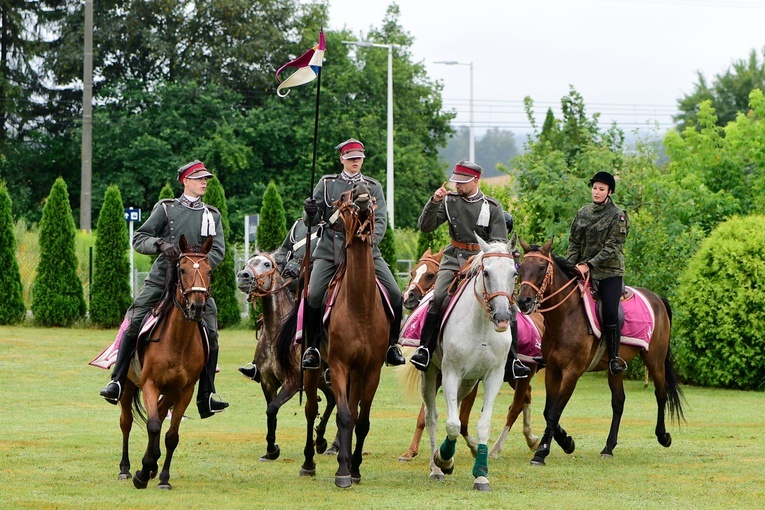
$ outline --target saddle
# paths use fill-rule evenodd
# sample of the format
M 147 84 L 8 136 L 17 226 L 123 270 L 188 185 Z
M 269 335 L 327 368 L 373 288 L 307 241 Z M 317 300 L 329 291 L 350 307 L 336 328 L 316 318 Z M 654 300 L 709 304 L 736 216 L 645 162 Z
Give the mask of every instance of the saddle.
M 635 346 L 648 350 L 655 324 L 655 318 L 650 304 L 645 296 L 637 289 L 630 287 L 625 287 L 625 291 L 620 299 L 619 314 L 621 329 L 621 343 Z M 599 304 L 590 287 L 585 288 L 580 282 L 580 290 L 591 333 L 597 338 L 601 338 L 601 331 L 602 317 L 599 313 Z

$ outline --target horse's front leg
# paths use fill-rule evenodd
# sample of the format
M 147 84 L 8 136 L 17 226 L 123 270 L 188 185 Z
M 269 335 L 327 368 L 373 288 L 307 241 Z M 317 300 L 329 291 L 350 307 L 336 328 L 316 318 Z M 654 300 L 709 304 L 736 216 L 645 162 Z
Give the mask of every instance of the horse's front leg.
M 120 421 L 120 427 L 122 434 L 122 455 L 120 463 L 120 472 L 118 476 L 118 480 L 124 480 L 133 479 L 130 470 L 129 447 L 129 439 L 134 418 L 131 407 L 132 402 L 136 389 L 135 385 L 128 378 L 120 403 L 121 408 Z
M 419 454 L 419 446 L 425 426 L 425 405 L 423 401 L 417 420 L 415 431 L 410 445 L 407 451 L 399 457 L 398 461 L 410 461 Z
M 314 424 L 318 409 L 317 391 L 319 371 L 315 370 L 306 370 L 304 374 L 304 387 L 306 395 L 306 402 L 304 411 L 306 419 L 306 440 L 304 448 L 304 462 L 301 467 L 300 472 L 300 476 L 315 476 L 316 472 L 314 442 L 313 433 Z
M 609 386 L 611 394 L 612 420 L 605 448 L 600 453 L 601 458 L 613 458 L 613 451 L 617 444 L 621 418 L 623 414 L 624 404 L 626 399 L 623 384 L 623 374 L 615 375 L 609 373 L 608 378 Z
M 357 376 L 352 379 L 350 396 L 353 402 L 360 402 L 354 408 L 357 412 L 353 414 L 354 427 L 356 438 L 356 442 L 353 455 L 351 461 L 351 472 L 352 482 L 356 484 L 360 484 L 361 478 L 360 467 L 363 460 L 363 449 L 366 438 L 370 429 L 370 415 L 372 403 L 379 384 L 380 369 L 366 374 L 362 383 L 361 377 Z M 358 391 L 353 389 L 358 387 Z
M 574 441 L 559 424 L 561 415 L 575 388 L 576 382 L 581 374 L 566 372 L 565 378 L 555 363 L 548 363 L 545 383 L 547 393 L 544 414 L 546 425 L 544 434 L 531 461 L 531 465 L 540 466 L 545 466 L 545 458 L 550 454 L 550 443 L 554 439 L 567 454 L 573 453 L 575 446 Z
M 158 488 L 168 490 L 173 489 L 169 482 L 170 474 L 170 467 L 175 449 L 179 443 L 179 428 L 184 414 L 193 396 L 195 384 L 191 384 L 182 390 L 182 391 L 173 407 L 170 426 L 165 435 L 165 441 L 166 457 L 159 478 Z
M 434 461 L 437 450 L 436 441 L 438 414 L 436 406 L 438 369 L 431 365 L 427 372 L 421 375 L 421 392 L 425 408 L 424 418 L 429 437 L 430 445 L 430 469 L 431 471 L 429 476 L 431 480 L 441 481 L 445 481 L 445 473 Z
M 505 426 L 490 452 L 490 457 L 496 460 L 501 451 L 509 432 L 522 411 L 524 419 L 523 431 L 527 444 L 530 449 L 535 449 L 538 444 L 538 438 L 532 434 L 530 424 L 530 405 L 526 402 L 530 402 L 530 380 L 533 375 L 533 373 L 527 378 L 515 380 L 515 385 L 512 402 L 508 409 Z
M 474 405 L 475 400 L 477 396 L 478 387 L 477 383 L 468 395 L 461 401 L 460 406 L 459 418 L 460 420 L 460 433 L 464 438 L 470 450 L 473 457 L 475 458 L 477 454 L 477 440 L 469 434 L 469 421 L 470 413 Z
M 493 406 L 502 384 L 504 376 L 504 365 L 500 365 L 495 369 L 484 377 L 484 392 L 483 405 L 477 427 L 477 436 L 478 446 L 473 468 L 473 474 L 474 478 L 473 489 L 481 491 L 490 491 L 490 486 L 488 476 L 488 440 L 490 435 L 491 419 L 493 412 Z
M 349 404 L 349 396 L 347 392 L 348 382 L 348 375 L 346 369 L 340 365 L 331 367 L 333 391 L 336 397 L 337 410 L 336 415 L 336 421 L 338 429 L 338 434 L 340 443 L 337 457 L 338 467 L 335 476 L 335 485 L 341 488 L 347 488 L 352 485 L 350 465 L 351 457 L 351 448 L 353 429 L 353 419 Z
M 316 434 L 316 441 L 315 439 L 316 450 L 319 454 L 332 455 L 337 454 L 339 446 L 339 439 L 337 433 L 330 448 L 327 448 L 328 444 L 325 436 L 328 423 L 333 411 L 336 406 L 336 401 L 331 387 L 323 383 L 320 387 L 325 398 L 325 408 L 318 425 L 315 430 Z
M 461 426 L 458 411 L 458 394 L 460 382 L 459 377 L 453 374 L 448 374 L 442 371 L 442 387 L 446 408 L 446 428 L 447 436 L 442 443 L 434 455 L 433 460 L 437 466 L 441 468 L 445 474 L 452 474 L 454 467 L 454 461 L 453 457 L 455 452 L 456 440 L 460 433 Z
M 147 381 L 142 387 L 144 398 L 144 402 L 147 412 L 147 431 L 148 439 L 147 448 L 142 461 L 142 469 L 136 472 L 133 481 L 135 487 L 139 489 L 146 488 L 149 480 L 156 476 L 158 469 L 158 463 L 161 453 L 159 447 L 160 437 L 162 422 L 159 417 L 158 408 L 159 391 L 152 381 Z
M 267 402 L 266 417 L 267 415 L 267 452 L 258 460 L 265 461 L 276 460 L 280 455 L 280 448 L 276 442 L 277 416 L 282 405 L 293 397 L 297 392 L 297 385 L 293 382 L 289 381 L 284 383 L 276 394 L 272 381 L 266 381 L 266 377 L 261 378 L 261 386 Z

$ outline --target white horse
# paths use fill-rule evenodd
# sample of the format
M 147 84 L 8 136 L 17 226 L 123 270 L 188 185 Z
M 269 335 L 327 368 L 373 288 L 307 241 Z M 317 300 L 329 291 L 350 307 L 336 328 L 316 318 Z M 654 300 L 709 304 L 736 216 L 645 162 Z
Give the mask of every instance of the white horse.
M 445 475 L 453 472 L 456 440 L 460 433 L 459 404 L 481 380 L 484 385 L 482 412 L 477 425 L 477 452 L 473 466 L 474 490 L 490 491 L 488 476 L 488 442 L 494 402 L 503 383 L 504 370 L 511 344 L 510 322 L 515 309 L 513 296 L 516 270 L 512 254 L 515 250 L 517 239 L 514 235 L 508 244 L 500 242 L 488 244 L 478 237 L 481 252 L 474 257 L 462 292 L 442 330 L 442 342 L 435 351 L 430 367 L 421 377 L 421 390 L 426 409 L 425 416 L 431 447 L 430 479 L 445 480 Z M 436 447 L 437 413 L 436 409 L 437 377 L 440 369 L 447 414 L 446 426 L 447 436 L 439 448 Z

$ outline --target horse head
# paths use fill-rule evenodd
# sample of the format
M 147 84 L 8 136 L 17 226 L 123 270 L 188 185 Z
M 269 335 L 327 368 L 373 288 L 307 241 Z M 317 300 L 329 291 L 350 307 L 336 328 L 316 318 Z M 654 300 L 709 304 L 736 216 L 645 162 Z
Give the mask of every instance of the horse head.
M 248 259 L 245 265 L 236 275 L 237 288 L 244 293 L 249 295 L 251 299 L 257 297 L 261 297 L 280 289 L 281 283 L 281 276 L 279 275 L 277 263 L 272 255 L 267 253 L 257 253 Z
M 354 185 L 353 189 L 347 191 L 341 194 L 341 198 L 334 202 L 338 216 L 338 220 L 342 221 L 345 228 L 346 238 L 346 248 L 350 245 L 354 238 L 358 238 L 370 245 L 372 244 L 373 240 L 375 216 L 374 211 L 376 207 L 374 197 L 372 197 L 368 185 L 362 181 Z
M 528 315 L 536 310 L 547 289 L 551 282 L 552 272 L 554 266 L 551 251 L 554 238 L 551 238 L 544 246 L 530 245 L 521 240 L 520 244 L 524 251 L 524 256 L 519 267 L 518 273 L 520 278 L 520 282 L 518 298 L 518 306 L 521 312 Z
M 213 238 L 209 236 L 198 251 L 193 251 L 188 244 L 185 234 L 180 236 L 179 245 L 181 252 L 178 262 L 178 281 L 176 295 L 176 301 L 183 312 L 186 319 L 199 322 L 203 320 L 209 294 L 211 267 L 208 256 L 213 244 Z
M 402 295 L 403 297 L 403 306 L 411 311 L 418 306 L 424 295 L 434 287 L 444 249 L 443 247 L 438 253 L 433 254 L 428 248 L 410 272 L 410 280 Z
M 507 330 L 513 317 L 514 292 L 516 268 L 513 254 L 516 250 L 517 238 L 514 234 L 508 243 L 487 243 L 476 235 L 481 251 L 473 260 L 470 272 L 477 277 L 474 287 L 474 292 L 491 319 L 497 332 L 503 332 Z M 478 287 L 482 287 L 480 297 L 478 293 Z

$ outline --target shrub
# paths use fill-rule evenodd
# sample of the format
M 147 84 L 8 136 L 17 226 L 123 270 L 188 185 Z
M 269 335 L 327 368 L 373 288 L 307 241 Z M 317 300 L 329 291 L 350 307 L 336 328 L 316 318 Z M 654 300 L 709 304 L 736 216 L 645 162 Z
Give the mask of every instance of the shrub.
M 272 252 L 279 248 L 287 235 L 286 218 L 282 200 L 275 183 L 271 180 L 263 196 L 263 205 L 261 209 L 257 234 L 257 247 L 260 251 L 267 252 Z
M 15 229 L 12 216 L 12 204 L 5 181 L 0 186 L 0 286 L 3 290 L 3 297 L 0 301 L 0 325 L 15 324 L 23 320 L 26 310 L 23 298 L 23 287 L 18 262 L 16 258 L 16 246 Z
M 380 252 L 383 259 L 392 269 L 395 272 L 397 258 L 394 231 L 390 226 L 389 215 L 386 215 L 386 219 L 388 227 L 379 245 Z
M 107 188 L 97 223 L 93 278 L 91 291 L 90 318 L 94 323 L 102 327 L 111 328 L 119 326 L 127 309 L 131 305 L 130 270 L 128 252 L 131 248 L 124 213 L 124 208 L 120 192 L 116 185 L 112 185 Z
M 33 297 L 31 308 L 36 321 L 44 326 L 68 326 L 85 315 L 86 306 L 83 294 L 83 287 L 77 272 L 77 258 L 75 252 L 75 225 L 71 210 L 67 188 L 63 178 L 59 177 L 55 181 L 44 207 L 39 229 L 40 260 L 34 282 Z
M 737 217 L 719 225 L 702 244 L 700 249 L 691 259 L 681 277 L 677 292 L 676 320 L 678 345 L 677 355 L 678 365 L 687 380 L 701 385 L 743 389 L 765 389 L 765 294 L 761 285 L 765 278 L 765 216 Z

